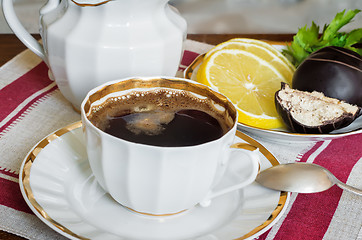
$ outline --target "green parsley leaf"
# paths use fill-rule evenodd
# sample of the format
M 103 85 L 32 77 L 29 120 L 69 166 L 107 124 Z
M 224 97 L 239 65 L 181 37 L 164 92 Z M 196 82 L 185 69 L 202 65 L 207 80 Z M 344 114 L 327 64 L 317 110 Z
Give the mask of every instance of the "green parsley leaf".
M 327 46 L 337 46 L 347 48 L 356 52 L 362 55 L 362 49 L 352 46 L 357 43 L 362 44 L 362 28 L 355 29 L 349 33 L 342 32 L 338 32 L 341 28 L 350 22 L 361 10 L 355 9 L 355 10 L 343 11 L 336 14 L 335 18 L 328 24 L 324 26 L 321 34 L 319 37 L 319 27 L 313 21 L 310 28 L 307 28 L 307 25 L 299 29 L 297 33 L 293 38 L 291 45 L 285 50 L 283 52 L 286 57 L 291 60 L 294 65 L 297 66 L 307 57 L 313 52 Z

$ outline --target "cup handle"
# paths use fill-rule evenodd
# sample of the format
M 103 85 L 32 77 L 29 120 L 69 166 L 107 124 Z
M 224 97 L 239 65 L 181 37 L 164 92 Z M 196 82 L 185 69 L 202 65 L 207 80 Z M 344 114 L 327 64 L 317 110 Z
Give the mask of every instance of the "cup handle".
M 12 0 L 3 0 L 2 5 L 4 16 L 9 26 L 17 37 L 22 41 L 25 46 L 26 46 L 37 55 L 46 63 L 48 64 L 43 46 L 33 37 L 31 35 L 23 26 L 16 15 L 13 4 Z M 45 11 L 49 11 L 56 8 L 59 4 L 59 0 L 48 0 L 48 2 L 41 11 L 42 15 Z
M 259 149 L 256 147 L 246 143 L 238 143 L 234 144 L 230 147 L 230 151 L 235 152 L 243 152 L 241 153 L 246 154 L 249 156 L 248 161 L 250 161 L 251 165 L 251 170 L 246 178 L 236 184 L 227 187 L 220 190 L 215 191 L 211 191 L 204 200 L 203 200 L 199 203 L 202 207 L 206 207 L 210 205 L 212 199 L 221 195 L 240 189 L 250 184 L 255 181 L 255 180 L 260 168 L 259 161 Z M 245 158 L 241 159 L 245 161 Z

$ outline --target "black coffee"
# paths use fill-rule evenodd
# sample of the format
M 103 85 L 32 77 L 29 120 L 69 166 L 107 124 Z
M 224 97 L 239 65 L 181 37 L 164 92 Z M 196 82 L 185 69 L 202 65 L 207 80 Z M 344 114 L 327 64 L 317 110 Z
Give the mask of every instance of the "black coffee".
M 133 142 L 156 146 L 174 147 L 181 146 L 190 146 L 205 143 L 219 138 L 232 127 L 211 103 L 208 99 L 201 99 L 189 93 L 182 91 L 159 90 L 147 92 L 133 92 L 121 97 L 117 97 L 109 99 L 88 116 L 89 120 L 96 126 L 105 132 L 119 138 Z
M 223 130 L 218 121 L 207 113 L 197 110 L 182 110 L 177 112 L 152 112 L 134 113 L 121 116 L 113 117 L 109 119 L 109 124 L 104 131 L 112 135 L 132 142 L 158 146 L 174 147 L 177 146 L 188 146 L 200 144 L 220 138 L 223 134 Z

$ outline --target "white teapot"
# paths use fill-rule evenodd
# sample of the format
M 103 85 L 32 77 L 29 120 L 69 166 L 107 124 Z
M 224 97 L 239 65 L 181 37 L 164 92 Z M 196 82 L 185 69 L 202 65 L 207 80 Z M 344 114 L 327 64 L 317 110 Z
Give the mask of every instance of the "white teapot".
M 3 0 L 2 4 L 4 15 L 10 27 L 21 41 L 47 64 L 61 92 L 73 105 L 75 109 L 80 109 L 80 105 L 89 90 L 108 81 L 133 76 L 175 76 L 183 53 L 183 43 L 186 38 L 186 22 L 173 7 L 169 5 L 167 0 L 49 0 L 40 10 L 40 32 L 42 39 L 42 45 L 29 34 L 21 24 L 15 14 L 12 0 Z

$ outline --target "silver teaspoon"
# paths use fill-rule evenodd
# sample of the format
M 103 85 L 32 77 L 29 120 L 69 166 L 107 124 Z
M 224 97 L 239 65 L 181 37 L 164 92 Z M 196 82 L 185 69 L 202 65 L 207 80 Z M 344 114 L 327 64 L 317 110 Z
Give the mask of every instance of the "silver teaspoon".
M 301 193 L 311 193 L 320 192 L 328 189 L 336 184 L 338 187 L 356 194 L 362 196 L 362 190 L 348 185 L 342 182 L 335 177 L 331 172 L 324 168 L 318 165 L 310 163 L 301 163 L 293 163 L 277 165 L 260 172 L 255 181 L 266 187 L 277 190 Z

